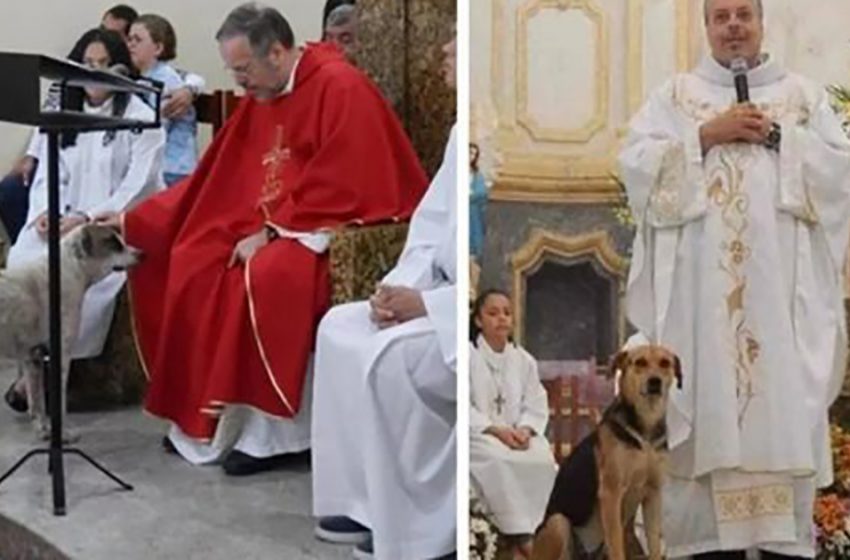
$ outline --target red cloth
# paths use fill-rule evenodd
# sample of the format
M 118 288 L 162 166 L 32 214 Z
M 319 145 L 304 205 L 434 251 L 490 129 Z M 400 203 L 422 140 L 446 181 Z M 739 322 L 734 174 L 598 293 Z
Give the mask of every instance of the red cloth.
M 367 223 L 409 218 L 427 186 L 427 179 L 404 132 L 379 90 L 361 73 L 345 62 L 337 50 L 323 45 L 309 45 L 297 66 L 293 93 L 265 103 L 247 97 L 214 140 L 191 177 L 140 205 L 123 218 L 128 242 L 146 253 L 144 262 L 130 273 L 130 290 L 138 345 L 150 382 L 145 406 L 150 413 L 174 421 L 186 434 L 199 439 L 212 438 L 223 404 L 246 404 L 278 417 L 291 417 L 299 410 L 307 365 L 318 321 L 329 305 L 328 260 L 294 240 L 279 239 L 259 250 L 246 266 L 226 267 L 235 243 L 271 222 L 293 231 L 306 231 L 358 221 Z

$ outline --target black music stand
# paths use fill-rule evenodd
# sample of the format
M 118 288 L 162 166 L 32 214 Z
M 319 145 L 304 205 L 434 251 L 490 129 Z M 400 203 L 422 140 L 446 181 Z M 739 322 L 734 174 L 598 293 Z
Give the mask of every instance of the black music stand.
M 66 513 L 65 487 L 63 455 L 67 453 L 80 456 L 127 491 L 133 488 L 103 467 L 81 450 L 63 446 L 62 433 L 61 346 L 59 224 L 59 137 L 62 132 L 157 128 L 161 126 L 159 118 L 163 84 L 151 81 L 149 85 L 135 82 L 128 78 L 111 72 L 91 69 L 73 62 L 40 55 L 0 52 L 0 72 L 8 78 L 0 81 L 0 121 L 38 126 L 48 137 L 47 169 L 48 173 L 48 252 L 49 276 L 49 358 L 45 360 L 47 403 L 51 420 L 50 447 L 31 450 L 0 478 L 0 485 L 31 457 L 44 454 L 48 455 L 53 491 L 54 514 L 60 516 Z M 112 90 L 155 95 L 155 120 L 151 122 L 97 115 L 68 110 L 66 106 L 66 88 L 92 86 Z M 41 103 L 40 78 L 51 80 L 59 87 L 59 106 Z

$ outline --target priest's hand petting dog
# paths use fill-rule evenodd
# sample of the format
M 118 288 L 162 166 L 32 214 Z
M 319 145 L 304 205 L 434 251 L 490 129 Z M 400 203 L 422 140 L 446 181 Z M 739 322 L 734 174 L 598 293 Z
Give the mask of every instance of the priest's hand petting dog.
M 124 236 L 122 217 L 121 213 L 117 212 L 103 212 L 94 216 L 92 221 L 99 225 L 110 227 L 118 231 L 120 235 Z

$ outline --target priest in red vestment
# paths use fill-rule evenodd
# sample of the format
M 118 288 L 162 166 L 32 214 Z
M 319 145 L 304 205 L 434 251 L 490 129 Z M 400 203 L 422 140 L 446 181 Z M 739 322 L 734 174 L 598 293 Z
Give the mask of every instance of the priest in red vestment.
M 120 217 L 128 243 L 144 251 L 145 261 L 130 274 L 130 290 L 138 346 L 149 380 L 145 409 L 174 423 L 165 444 L 195 464 L 223 460 L 229 474 L 246 474 L 275 467 L 283 454 L 306 450 L 309 445 L 309 404 L 303 398 L 317 323 L 329 306 L 328 245 L 332 229 L 346 224 L 408 219 L 427 188 L 427 179 L 396 116 L 375 85 L 348 63 L 334 45 L 312 44 L 300 50 L 284 17 L 273 9 L 249 3 L 232 11 L 216 36 L 224 63 L 248 94 L 208 149 L 191 177 Z

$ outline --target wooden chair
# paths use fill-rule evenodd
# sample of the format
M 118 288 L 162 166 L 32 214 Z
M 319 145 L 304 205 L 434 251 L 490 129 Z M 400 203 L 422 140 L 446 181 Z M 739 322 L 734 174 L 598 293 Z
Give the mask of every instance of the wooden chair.
M 594 358 L 588 360 L 566 361 L 539 361 L 538 366 L 541 380 L 547 392 L 550 414 L 549 424 L 547 428 L 547 438 L 551 445 L 556 461 L 560 464 L 577 444 L 593 430 L 598 423 L 605 408 L 614 399 L 614 382 L 601 374 Z
M 211 125 L 213 130 L 213 136 L 221 129 L 229 116 L 232 115 L 241 100 L 241 96 L 237 96 L 233 90 L 215 90 L 210 93 L 203 93 L 197 96 L 194 103 L 198 122 Z
M 224 98 L 222 90 L 216 90 L 211 93 L 203 93 L 197 96 L 194 102 L 194 106 L 197 117 L 197 122 L 212 125 L 214 135 L 222 126 L 226 118 L 224 111 Z

